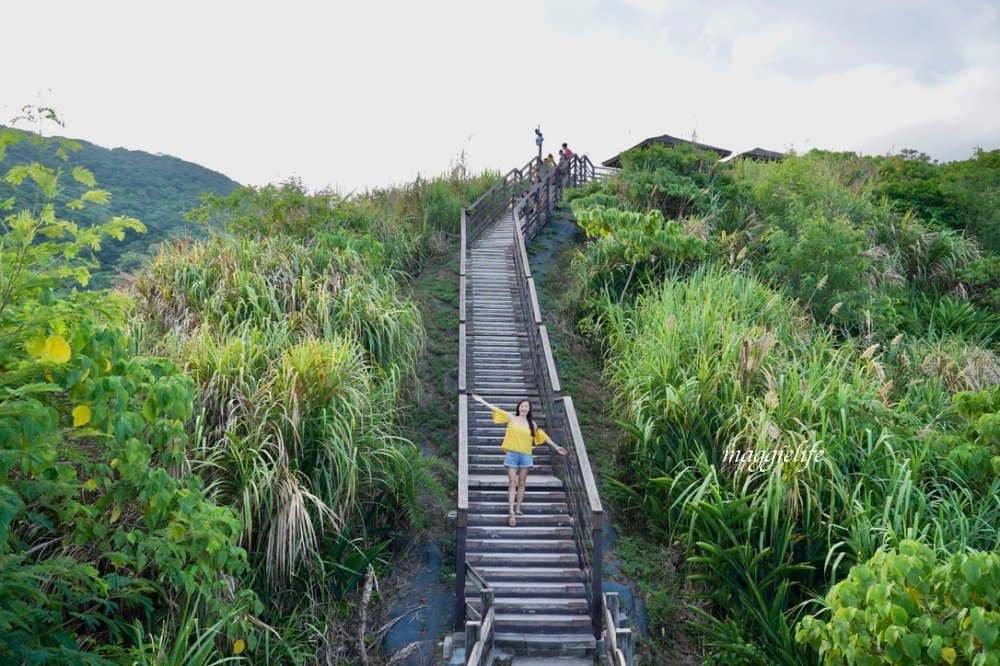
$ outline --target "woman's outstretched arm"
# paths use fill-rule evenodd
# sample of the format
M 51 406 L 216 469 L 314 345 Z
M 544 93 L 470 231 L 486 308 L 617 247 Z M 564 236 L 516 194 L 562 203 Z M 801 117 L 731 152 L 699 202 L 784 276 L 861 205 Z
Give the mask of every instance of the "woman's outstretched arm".
M 482 404 L 491 410 L 495 410 L 506 411 L 489 403 L 480 396 L 474 393 L 470 395 L 472 399 Z
M 536 444 L 535 446 L 540 446 L 543 444 L 547 444 L 553 447 L 560 455 L 564 456 L 568 454 L 568 450 L 566 448 L 562 447 L 557 444 L 542 430 L 542 433 L 544 437 L 544 441 L 540 444 Z M 537 430 L 537 424 L 536 427 Z

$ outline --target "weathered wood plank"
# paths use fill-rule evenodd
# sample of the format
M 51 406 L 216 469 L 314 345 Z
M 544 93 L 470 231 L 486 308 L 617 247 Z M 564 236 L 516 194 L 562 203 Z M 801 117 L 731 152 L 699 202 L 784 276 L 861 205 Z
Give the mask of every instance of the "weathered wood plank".
M 459 471 L 458 508 L 460 513 L 468 510 L 469 502 L 469 456 L 468 451 L 469 447 L 468 426 L 468 396 L 463 393 L 459 395 L 458 459 Z M 460 565 L 464 566 L 464 561 Z
M 546 326 L 539 326 L 539 332 L 542 344 L 542 348 L 546 366 L 549 375 L 552 391 L 556 393 L 561 393 L 561 385 L 555 365 L 554 357 L 551 349 Z M 580 443 L 583 447 L 582 439 Z

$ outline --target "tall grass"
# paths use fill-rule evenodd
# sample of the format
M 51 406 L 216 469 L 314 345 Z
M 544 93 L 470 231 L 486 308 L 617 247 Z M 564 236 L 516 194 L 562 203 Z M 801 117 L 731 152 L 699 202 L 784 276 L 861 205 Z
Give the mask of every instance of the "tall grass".
M 304 246 L 289 237 L 265 239 L 215 237 L 203 243 L 162 248 L 148 268 L 131 282 L 139 314 L 165 354 L 181 359 L 201 388 L 203 419 L 195 456 L 206 464 L 205 475 L 221 498 L 238 507 L 243 515 L 245 548 L 263 563 L 270 585 L 280 591 L 298 580 L 318 592 L 329 568 L 320 546 L 325 532 L 340 534 L 351 524 L 359 535 L 382 524 L 359 525 L 356 516 L 366 515 L 366 505 L 409 499 L 396 494 L 401 479 L 412 478 L 417 457 L 403 452 L 412 445 L 397 438 L 394 423 L 402 379 L 413 375 L 424 335 L 415 304 L 399 299 L 392 275 L 376 274 L 351 250 Z
M 240 540 L 252 566 L 250 584 L 265 605 L 264 621 L 276 627 L 283 640 L 275 643 L 267 630 L 259 637 L 258 659 L 301 662 L 345 653 L 327 644 L 348 599 L 369 568 L 385 560 L 392 541 L 407 527 L 419 526 L 430 501 L 444 497 L 434 473 L 440 462 L 422 456 L 397 426 L 424 345 L 424 330 L 416 304 L 400 296 L 400 283 L 427 255 L 455 238 L 461 205 L 493 179 L 488 174 L 475 179 L 448 178 L 346 198 L 329 192 L 307 195 L 297 183 L 241 190 L 224 199 L 209 199 L 193 217 L 218 219 L 226 231 L 199 242 L 188 241 L 161 248 L 150 264 L 123 284 L 134 300 L 134 333 L 139 344 L 180 361 L 199 388 L 200 405 L 189 464 L 204 479 L 215 500 L 235 508 L 243 525 Z
M 628 308 L 605 299 L 596 325 L 606 345 L 606 373 L 630 434 L 621 451 L 631 473 L 620 480 L 634 501 L 642 506 L 649 527 L 669 542 L 683 535 L 698 580 L 704 581 L 715 612 L 703 617 L 712 647 L 724 654 L 739 634 L 780 664 L 809 661 L 804 647 L 795 643 L 792 630 L 812 596 L 879 549 L 905 538 L 922 539 L 943 549 L 996 548 L 1000 542 L 999 480 L 979 490 L 965 483 L 964 473 L 933 450 L 935 432 L 953 432 L 953 407 L 939 396 L 937 385 L 911 386 L 901 377 L 897 388 L 877 347 L 842 341 L 814 323 L 799 306 L 752 277 L 706 265 L 685 279 L 675 276 Z M 825 450 L 824 459 L 806 466 L 780 462 L 768 470 L 751 472 L 723 460 L 725 449 L 765 451 L 814 445 Z M 913 404 L 925 405 L 923 414 L 908 411 Z M 916 343 L 907 348 L 916 356 L 921 347 Z

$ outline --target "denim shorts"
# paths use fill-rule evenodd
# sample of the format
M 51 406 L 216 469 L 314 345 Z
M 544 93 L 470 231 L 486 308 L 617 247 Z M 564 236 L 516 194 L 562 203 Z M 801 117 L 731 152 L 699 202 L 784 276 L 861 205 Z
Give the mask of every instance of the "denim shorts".
M 504 466 L 510 468 L 530 468 L 533 464 L 531 455 L 521 453 L 507 450 L 504 461 Z

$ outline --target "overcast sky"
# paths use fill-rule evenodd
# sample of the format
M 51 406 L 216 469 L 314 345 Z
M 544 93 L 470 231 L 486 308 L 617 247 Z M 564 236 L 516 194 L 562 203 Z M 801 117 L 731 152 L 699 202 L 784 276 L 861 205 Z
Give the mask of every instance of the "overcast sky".
M 63 134 L 102 145 L 166 153 L 213 168 L 245 184 L 260 185 L 297 176 L 314 190 L 328 185 L 344 192 L 440 174 L 464 152 L 469 167 L 507 170 L 526 161 L 534 152 L 533 127 L 541 124 L 548 153 L 562 142 L 601 161 L 649 136 L 667 133 L 735 150 L 828 148 L 878 154 L 913 147 L 942 160 L 968 158 L 976 146 L 1000 149 L 1000 3 L 968 0 L 766 1 L 553 0 L 549 1 L 366 2 L 174 0 L 170 3 L 50 0 L 4 4 L 2 37 L 6 62 L 0 88 L 0 123 L 7 123 L 26 102 L 56 106 L 67 124 Z

